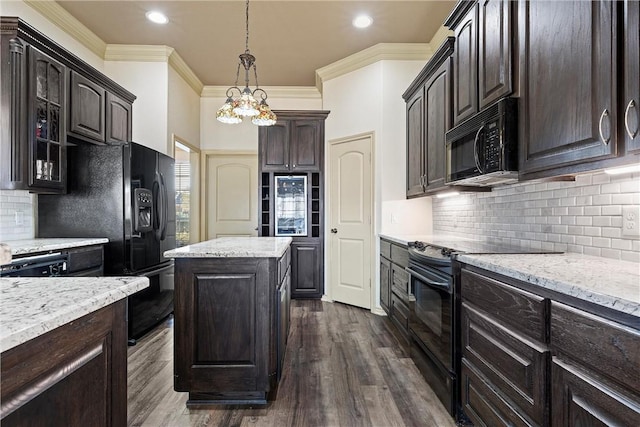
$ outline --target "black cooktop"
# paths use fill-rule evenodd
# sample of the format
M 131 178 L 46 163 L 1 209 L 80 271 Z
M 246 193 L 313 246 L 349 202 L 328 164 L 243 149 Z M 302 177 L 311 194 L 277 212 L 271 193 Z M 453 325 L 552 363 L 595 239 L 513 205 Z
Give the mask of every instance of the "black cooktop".
M 563 253 L 559 251 L 553 251 L 500 243 L 466 240 L 452 241 L 445 246 L 440 242 L 436 244 L 418 241 L 409 243 L 410 255 L 415 258 L 428 258 L 432 260 L 440 260 L 443 262 L 449 262 L 453 255 L 460 254 L 538 254 Z

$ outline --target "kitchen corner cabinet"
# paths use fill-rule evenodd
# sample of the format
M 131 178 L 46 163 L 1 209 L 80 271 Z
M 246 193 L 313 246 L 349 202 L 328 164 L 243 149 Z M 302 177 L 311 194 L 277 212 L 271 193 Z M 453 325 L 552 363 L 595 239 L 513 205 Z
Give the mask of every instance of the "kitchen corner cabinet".
M 279 236 L 278 229 L 277 207 L 278 199 L 277 177 L 290 176 L 295 178 L 306 177 L 306 192 L 307 200 L 303 202 L 305 207 L 306 235 L 290 235 L 294 241 L 291 245 L 291 295 L 293 299 L 306 298 L 321 298 L 324 290 L 324 123 L 329 111 L 289 111 L 275 111 L 278 117 L 276 125 L 259 128 L 259 192 L 260 198 L 258 230 L 260 236 Z
M 477 426 L 640 426 L 640 334 L 637 317 L 622 315 L 618 312 L 507 277 L 471 266 L 455 263 L 454 269 L 460 277 L 458 306 L 460 314 L 460 345 L 462 357 L 459 368 L 461 408 L 466 416 Z
M 617 13 L 620 3 L 611 1 L 539 2 L 522 1 L 518 5 L 520 53 L 521 93 L 519 134 L 521 146 L 520 155 L 520 173 L 525 176 L 540 171 L 557 170 L 562 166 L 581 164 L 581 168 L 588 167 L 588 162 L 616 157 L 618 153 L 617 135 L 619 111 L 616 100 L 618 73 L 622 74 L 622 66 L 618 70 L 619 54 L 616 42 L 618 25 Z M 638 80 L 637 72 L 631 79 Z
M 409 336 L 409 307 L 413 299 L 410 287 L 410 281 L 409 274 L 404 270 L 408 265 L 408 247 L 380 238 L 380 304 L 396 327 L 407 340 Z
M 237 258 L 233 257 L 209 258 L 175 258 L 175 277 L 174 390 L 190 393 L 186 406 L 208 404 L 265 404 L 274 398 L 282 368 L 289 325 L 289 302 L 290 254 L 288 249 L 281 258 Z
M 21 426 L 54 425 L 75 426 L 123 426 L 127 424 L 127 349 L 126 300 L 121 300 L 2 353 L 1 358 L 2 393 L 2 427 Z
M 406 100 L 407 140 L 407 198 L 417 197 L 431 194 L 436 190 L 442 189 L 445 185 L 445 133 L 451 128 L 451 55 L 453 51 L 453 38 L 449 37 L 437 51 L 402 96 Z
M 453 125 L 457 125 L 485 107 L 514 92 L 513 73 L 513 57 L 512 34 L 514 2 L 509 0 L 480 0 L 476 1 L 460 1 L 444 24 L 455 33 L 455 50 L 453 57 Z

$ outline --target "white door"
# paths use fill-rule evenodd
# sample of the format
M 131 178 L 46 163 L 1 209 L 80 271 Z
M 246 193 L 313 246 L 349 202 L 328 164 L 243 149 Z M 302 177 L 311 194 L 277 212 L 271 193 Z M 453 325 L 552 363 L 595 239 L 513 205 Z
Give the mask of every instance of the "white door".
M 330 204 L 329 231 L 329 267 L 331 299 L 341 302 L 365 308 L 371 308 L 371 253 L 372 227 L 371 223 L 372 201 L 371 150 L 373 136 L 369 134 L 354 137 L 344 140 L 330 142 L 329 165 Z
M 257 154 L 207 154 L 206 159 L 206 210 L 205 214 L 207 234 L 207 239 L 229 236 L 257 236 L 258 214 L 257 198 L 258 186 L 257 173 L 258 169 Z

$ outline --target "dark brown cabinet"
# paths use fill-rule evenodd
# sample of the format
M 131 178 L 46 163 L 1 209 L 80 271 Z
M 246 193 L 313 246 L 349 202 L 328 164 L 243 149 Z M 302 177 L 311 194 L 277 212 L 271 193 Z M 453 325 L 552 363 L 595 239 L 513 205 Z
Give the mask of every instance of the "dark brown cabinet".
M 1 163 L 0 172 L 1 188 L 27 190 L 37 193 L 64 193 L 66 189 L 66 112 L 67 67 L 59 61 L 37 47 L 18 37 L 18 20 L 2 17 L 2 89 L 0 97 L 3 112 L 2 116 L 0 154 Z
M 1 358 L 2 394 L 2 426 L 51 425 L 80 426 L 124 426 L 127 422 L 127 358 L 126 299 L 117 302 L 2 353 Z
M 630 328 L 618 323 L 554 301 L 551 305 L 551 315 L 550 342 L 554 353 L 552 371 L 552 426 L 600 426 L 609 425 L 632 426 L 640 425 L 640 359 L 640 331 Z
M 264 404 L 274 396 L 283 358 L 288 326 L 280 322 L 288 322 L 288 303 L 289 251 L 279 258 L 176 258 L 175 263 L 175 282 L 174 387 L 176 391 L 190 392 L 187 405 L 213 403 Z
M 279 120 L 275 125 L 259 128 L 259 139 L 264 142 L 260 145 L 260 165 L 262 171 L 287 172 L 319 172 L 322 168 L 322 149 L 324 145 L 324 117 L 310 117 L 303 111 L 290 112 L 282 111 L 276 111 Z
M 512 27 L 514 2 L 507 0 L 481 0 L 477 1 L 463 1 L 459 2 L 445 24 L 455 32 L 455 50 L 453 56 L 453 124 L 457 125 L 472 115 L 498 100 L 514 92 L 513 77 L 513 56 Z
M 519 133 L 521 142 L 520 159 L 520 170 L 523 174 L 617 156 L 616 132 L 619 111 L 615 103 L 617 58 L 616 39 L 617 24 L 616 19 L 617 2 L 604 1 L 542 2 L 523 2 L 519 3 L 519 25 L 521 88 L 520 121 Z
M 131 141 L 132 131 L 132 104 L 108 91 L 99 84 L 76 72 L 71 71 L 70 116 L 69 135 L 89 142 L 103 144 L 121 144 Z
M 293 236 L 291 260 L 291 298 L 320 298 L 324 290 L 324 168 L 323 160 L 324 146 L 324 123 L 329 111 L 275 111 L 279 121 L 273 126 L 259 128 L 259 191 L 260 199 L 258 231 L 260 236 L 276 236 L 276 209 L 277 197 L 276 178 L 282 176 L 306 177 L 306 235 Z
M 404 270 L 408 265 L 408 250 L 407 246 L 381 238 L 380 243 L 380 302 L 381 306 L 398 329 L 406 339 L 408 339 L 409 327 L 409 307 L 413 299 L 410 289 L 410 283 L 409 274 Z
M 512 425 L 548 425 L 549 401 L 547 386 L 549 379 L 550 352 L 546 344 L 546 318 L 548 300 L 504 283 L 462 268 L 461 277 L 461 348 L 462 352 L 461 371 L 461 395 L 463 411 L 477 425 L 507 426 Z
M 453 51 L 453 38 L 448 38 L 438 50 L 405 92 L 403 96 L 406 102 L 407 118 L 407 197 L 417 197 L 430 194 L 444 187 L 445 169 L 445 133 L 451 128 L 451 55 Z
M 623 94 L 621 98 L 622 114 L 622 121 L 621 130 L 623 135 L 621 139 L 623 140 L 627 153 L 640 153 L 640 2 L 633 0 L 626 0 L 624 3 L 623 15 L 624 53 L 624 77 Z

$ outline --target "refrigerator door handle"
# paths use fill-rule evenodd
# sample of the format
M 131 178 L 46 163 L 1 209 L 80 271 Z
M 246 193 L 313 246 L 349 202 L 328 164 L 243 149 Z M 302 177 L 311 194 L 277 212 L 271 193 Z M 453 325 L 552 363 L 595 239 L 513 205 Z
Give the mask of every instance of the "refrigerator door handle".
M 156 241 L 161 241 L 162 229 L 162 225 L 164 221 L 164 200 L 163 202 L 164 196 L 162 181 L 160 174 L 156 172 L 156 179 L 153 184 L 154 188 L 154 193 L 156 194 L 154 206 L 154 209 L 157 220 L 154 224 L 155 235 Z
M 166 233 L 168 218 L 168 198 L 167 189 L 164 178 L 163 174 L 159 172 L 160 178 L 162 197 L 162 208 L 163 210 L 162 215 L 161 230 L 160 239 L 162 242 L 166 237 Z

